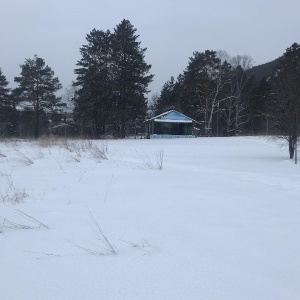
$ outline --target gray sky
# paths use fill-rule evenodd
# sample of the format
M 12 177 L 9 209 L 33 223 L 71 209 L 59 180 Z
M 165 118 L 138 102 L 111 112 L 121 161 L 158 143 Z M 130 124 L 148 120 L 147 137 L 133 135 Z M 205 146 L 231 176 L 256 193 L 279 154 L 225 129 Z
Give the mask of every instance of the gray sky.
M 231 56 L 246 54 L 251 56 L 255 65 L 268 62 L 280 56 L 294 42 L 300 42 L 299 30 L 300 26 L 300 0 L 294 0 L 188 0 L 133 0 L 127 1 L 113 0 L 0 0 L 0 26 L 1 30 L 0 59 L 0 67 L 10 83 L 10 87 L 14 87 L 13 78 L 21 73 L 19 65 L 24 63 L 25 58 L 32 58 L 34 54 L 45 59 L 46 63 L 53 69 L 66 89 L 75 78 L 73 71 L 76 63 L 80 59 L 79 48 L 86 43 L 85 37 L 94 28 L 101 30 L 112 29 L 124 19 L 129 19 L 139 34 L 142 47 L 147 47 L 146 62 L 152 64 L 151 73 L 155 75 L 150 94 L 159 93 L 164 83 L 172 76 L 177 77 L 186 67 L 189 59 L 194 51 L 216 50 L 226 50 Z

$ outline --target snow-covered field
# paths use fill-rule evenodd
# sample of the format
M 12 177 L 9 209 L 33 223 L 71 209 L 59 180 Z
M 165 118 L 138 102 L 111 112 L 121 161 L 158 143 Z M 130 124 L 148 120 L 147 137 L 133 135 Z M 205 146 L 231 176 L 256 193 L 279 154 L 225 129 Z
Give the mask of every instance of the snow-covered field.
M 300 299 L 300 167 L 289 160 L 287 150 L 278 148 L 275 144 L 260 137 L 240 137 L 236 138 L 211 138 L 160 140 L 65 141 L 0 141 L 0 300 L 102 300 L 119 299 L 125 300 L 228 299 L 233 300 L 246 299 L 253 300 L 278 299 L 287 300 Z

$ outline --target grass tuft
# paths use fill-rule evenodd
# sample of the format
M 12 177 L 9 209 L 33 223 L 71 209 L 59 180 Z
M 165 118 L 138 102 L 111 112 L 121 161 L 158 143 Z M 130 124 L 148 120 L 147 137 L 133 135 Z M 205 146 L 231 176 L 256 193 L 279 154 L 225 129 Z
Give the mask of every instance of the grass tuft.
M 92 230 L 95 234 L 97 242 L 87 242 L 90 244 L 96 246 L 96 248 L 94 247 L 87 247 L 79 245 L 69 241 L 72 244 L 76 247 L 90 254 L 97 255 L 107 255 L 111 254 L 116 255 L 117 253 L 116 249 L 111 243 L 100 227 L 98 223 L 95 219 L 91 212 L 89 210 L 89 218 L 88 223 Z M 102 249 L 106 250 L 105 251 L 104 253 Z

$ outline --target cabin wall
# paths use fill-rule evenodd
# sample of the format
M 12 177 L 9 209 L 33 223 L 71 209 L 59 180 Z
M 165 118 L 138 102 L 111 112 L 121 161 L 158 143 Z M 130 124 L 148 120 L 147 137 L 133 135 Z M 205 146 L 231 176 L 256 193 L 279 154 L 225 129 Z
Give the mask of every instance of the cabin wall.
M 191 135 L 193 134 L 192 129 L 193 131 L 193 124 L 191 123 L 185 123 L 165 122 L 154 122 L 154 131 L 151 133 L 155 134 L 159 134 L 178 135 Z

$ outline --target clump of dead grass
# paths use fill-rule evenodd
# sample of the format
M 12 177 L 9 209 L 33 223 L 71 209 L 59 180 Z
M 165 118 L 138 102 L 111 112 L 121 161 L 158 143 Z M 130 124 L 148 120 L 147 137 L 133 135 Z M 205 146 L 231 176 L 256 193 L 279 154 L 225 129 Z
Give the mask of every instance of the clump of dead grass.
M 95 242 L 88 242 L 89 246 L 83 246 L 70 242 L 71 243 L 78 248 L 90 254 L 97 255 L 107 255 L 111 254 L 115 255 L 117 254 L 117 250 L 109 240 L 100 227 L 98 223 L 90 211 L 89 212 L 89 218 L 88 223 L 93 232 L 94 232 L 96 240 Z
M 0 173 L 0 199 L 2 203 L 5 203 L 18 204 L 22 202 L 28 196 L 24 189 L 21 189 L 17 187 L 12 179 L 11 175 L 10 175 L 6 173 Z
M 155 170 L 162 170 L 163 168 L 164 155 L 164 151 L 162 150 L 159 151 L 159 152 L 154 155 L 154 157 L 150 157 L 149 155 L 145 154 L 141 154 L 137 152 L 138 155 L 143 164 L 143 168 Z
M 18 209 L 14 210 L 17 215 L 21 217 L 22 221 L 13 221 L 10 219 L 5 218 L 0 216 L 0 233 L 4 233 L 4 231 L 9 229 L 14 230 L 19 230 L 40 229 L 49 229 L 49 227 L 43 223 L 32 216 Z

